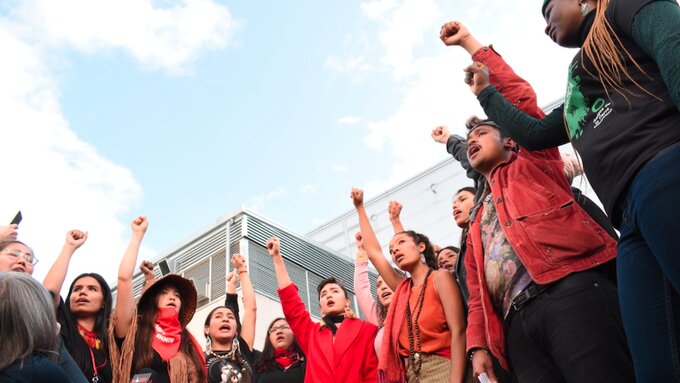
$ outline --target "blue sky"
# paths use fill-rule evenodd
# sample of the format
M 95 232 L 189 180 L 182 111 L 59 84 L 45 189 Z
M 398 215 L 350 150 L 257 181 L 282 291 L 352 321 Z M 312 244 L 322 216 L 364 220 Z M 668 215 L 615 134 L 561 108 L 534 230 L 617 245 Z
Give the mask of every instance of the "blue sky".
M 150 259 L 243 204 L 302 234 L 351 208 L 349 193 L 351 186 L 364 187 L 370 197 L 447 157 L 444 148 L 430 139 L 430 130 L 443 123 L 462 134 L 462 121 L 481 110 L 462 80 L 462 69 L 471 60 L 460 48 L 446 48 L 438 39 L 438 29 L 446 20 L 461 19 L 483 43 L 493 43 L 511 65 L 535 86 L 541 103 L 552 101 L 563 93 L 566 64 L 575 52 L 557 47 L 544 36 L 539 2 L 413 0 L 244 2 L 206 0 L 164 1 L 132 0 L 4 1 L 0 7 L 0 47 L 4 53 L 0 69 L 0 124 L 7 146 L 3 154 L 7 176 L 18 187 L 5 191 L 0 211 L 9 221 L 18 208 L 25 212 L 19 236 L 34 247 L 41 261 L 35 273 L 41 279 L 58 252 L 67 229 L 78 228 L 91 232 L 89 240 L 72 261 L 71 277 L 82 271 L 101 271 L 111 282 L 129 235 L 129 220 L 142 213 L 151 220 L 142 255 Z

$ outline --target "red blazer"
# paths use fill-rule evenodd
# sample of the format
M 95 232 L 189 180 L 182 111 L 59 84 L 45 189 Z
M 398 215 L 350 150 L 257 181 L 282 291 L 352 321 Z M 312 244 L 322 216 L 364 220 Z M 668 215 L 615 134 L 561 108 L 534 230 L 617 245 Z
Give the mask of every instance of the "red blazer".
M 573 200 L 573 194 L 563 172 L 563 163 L 557 148 L 537 151 L 531 151 L 521 148 L 519 154 L 513 153 L 509 160 L 498 165 L 489 175 L 489 184 L 499 221 L 506 236 L 533 281 L 540 284 L 545 284 L 559 280 L 571 273 L 591 268 L 615 258 L 616 242 Z M 470 294 L 466 337 L 468 350 L 477 347 L 489 349 L 499 360 L 502 366 L 507 369 L 503 321 L 495 312 L 487 289 L 484 270 L 484 255 L 482 242 L 480 217 L 483 209 L 481 203 L 471 215 L 467 240 L 467 252 L 464 260 L 468 275 L 467 281 Z M 528 83 L 515 74 L 499 55 L 489 47 L 475 53 L 473 59 L 486 65 L 492 74 L 490 80 L 503 96 L 520 109 L 537 118 L 542 118 L 544 114 L 537 105 L 535 93 Z
M 377 358 L 374 347 L 374 341 L 377 330 L 376 326 L 358 319 L 345 319 L 339 328 L 334 339 L 331 330 L 325 327 L 321 328 L 319 323 L 313 322 L 298 294 L 298 290 L 296 284 L 292 284 L 278 291 L 284 314 L 291 328 L 300 347 L 307 359 L 305 382 L 314 383 L 332 383 L 377 382 Z

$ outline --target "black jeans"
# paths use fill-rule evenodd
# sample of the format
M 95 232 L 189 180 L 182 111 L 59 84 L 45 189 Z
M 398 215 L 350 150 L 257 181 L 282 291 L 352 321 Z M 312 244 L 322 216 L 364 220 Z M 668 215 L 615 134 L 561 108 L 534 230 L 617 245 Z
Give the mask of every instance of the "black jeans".
M 589 270 L 572 274 L 555 283 L 518 311 L 512 311 L 506 320 L 506 340 L 510 366 L 520 383 L 536 383 L 541 382 L 554 383 L 565 382 L 576 383 L 631 382 L 635 381 L 632 361 L 624 332 L 618 301 L 616 286 L 599 271 Z

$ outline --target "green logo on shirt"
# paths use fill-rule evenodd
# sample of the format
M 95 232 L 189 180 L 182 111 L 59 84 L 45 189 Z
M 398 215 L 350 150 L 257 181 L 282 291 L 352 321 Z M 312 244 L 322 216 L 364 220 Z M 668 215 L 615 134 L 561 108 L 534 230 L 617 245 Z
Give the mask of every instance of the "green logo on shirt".
M 581 77 L 573 74 L 577 66 L 577 63 L 573 63 L 569 68 L 567 88 L 564 108 L 565 118 L 571 139 L 578 139 L 583 133 L 583 126 L 586 121 L 586 117 L 590 109 L 584 96 L 580 89 Z

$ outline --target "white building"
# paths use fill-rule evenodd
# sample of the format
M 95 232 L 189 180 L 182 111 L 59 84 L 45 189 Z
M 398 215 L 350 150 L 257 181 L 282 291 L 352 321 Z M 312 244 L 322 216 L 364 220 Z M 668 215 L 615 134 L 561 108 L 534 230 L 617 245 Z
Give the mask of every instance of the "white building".
M 281 239 L 282 254 L 291 278 L 299 288 L 301 297 L 314 317 L 320 317 L 316 285 L 324 278 L 333 276 L 349 290 L 355 312 L 360 313 L 353 296 L 354 234 L 358 229 L 358 221 L 354 209 L 302 236 L 256 213 L 243 208 L 218 220 L 174 248 L 160 255 L 155 262 L 166 261 L 172 271 L 194 281 L 199 294 L 198 309 L 188 328 L 201 343 L 204 339 L 203 332 L 204 322 L 210 310 L 224 303 L 228 260 L 232 254 L 239 252 L 246 258 L 257 301 L 257 325 L 255 347 L 261 350 L 266 334 L 266 328 L 274 318 L 283 316 L 276 291 L 277 284 L 272 261 L 265 247 L 266 240 L 273 235 Z M 366 206 L 381 244 L 386 247 L 393 233 L 387 215 L 388 202 L 394 198 L 404 205 L 401 217 L 405 227 L 427 234 L 434 243 L 441 245 L 457 245 L 460 233 L 453 220 L 451 206 L 453 195 L 460 187 L 473 185 L 458 164 L 449 158 L 375 198 L 366 201 Z M 141 273 L 134 276 L 134 292 L 137 297 L 144 282 Z M 369 276 L 374 286 L 376 277 L 374 273 Z

